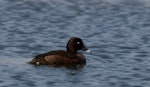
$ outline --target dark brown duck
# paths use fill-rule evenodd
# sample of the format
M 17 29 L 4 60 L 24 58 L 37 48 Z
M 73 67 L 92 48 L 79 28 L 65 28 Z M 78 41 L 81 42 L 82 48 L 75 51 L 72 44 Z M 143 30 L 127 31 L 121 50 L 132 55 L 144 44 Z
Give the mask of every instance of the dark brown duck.
M 80 38 L 76 37 L 72 37 L 68 42 L 66 47 L 67 49 L 66 51 L 62 50 L 58 50 L 52 51 L 46 53 L 40 54 L 36 56 L 29 62 L 30 64 L 39 65 L 45 65 L 60 66 L 67 66 L 65 67 L 69 66 L 80 65 L 84 65 L 86 64 L 86 60 L 84 55 L 81 53 L 80 53 L 76 51 L 81 50 L 89 52 L 91 51 L 87 49 L 84 45 L 84 44 Z

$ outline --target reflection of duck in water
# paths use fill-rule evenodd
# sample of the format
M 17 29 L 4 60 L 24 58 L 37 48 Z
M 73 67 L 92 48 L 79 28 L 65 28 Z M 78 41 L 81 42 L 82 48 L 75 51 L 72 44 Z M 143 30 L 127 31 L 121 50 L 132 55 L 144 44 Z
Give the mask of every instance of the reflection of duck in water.
M 83 54 L 76 51 L 81 50 L 89 52 L 91 51 L 87 49 L 84 45 L 81 39 L 77 37 L 73 37 L 68 41 L 67 46 L 67 51 L 62 50 L 58 50 L 52 51 L 42 54 L 37 55 L 36 57 L 29 62 L 30 64 L 39 65 L 45 65 L 60 66 L 64 66 L 66 67 L 80 65 L 84 65 L 86 64 L 86 60 Z

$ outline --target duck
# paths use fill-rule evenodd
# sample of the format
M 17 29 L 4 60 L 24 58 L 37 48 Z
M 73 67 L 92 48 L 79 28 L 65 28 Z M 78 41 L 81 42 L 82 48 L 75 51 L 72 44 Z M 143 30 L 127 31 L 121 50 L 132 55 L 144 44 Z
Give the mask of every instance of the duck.
M 77 51 L 81 50 L 86 51 L 86 52 L 91 53 L 91 50 L 87 49 L 87 48 L 84 44 L 81 38 L 77 37 L 71 37 L 68 42 L 66 46 L 66 50 L 57 50 L 49 51 L 49 52 L 36 55 L 30 62 L 27 62 L 34 65 L 44 65 L 59 66 L 64 66 L 66 67 L 79 65 L 83 66 L 86 65 L 86 59 L 84 55 L 80 52 Z

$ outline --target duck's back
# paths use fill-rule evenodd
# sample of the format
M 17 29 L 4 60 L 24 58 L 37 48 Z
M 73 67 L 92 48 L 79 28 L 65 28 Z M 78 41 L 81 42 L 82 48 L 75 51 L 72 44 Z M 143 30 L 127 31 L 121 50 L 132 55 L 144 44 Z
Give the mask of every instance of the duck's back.
M 56 50 L 58 51 L 51 51 L 47 53 L 41 54 L 40 54 L 36 56 L 35 57 L 32 61 L 31 59 L 31 63 L 30 61 L 29 63 L 37 65 L 47 65 L 62 66 L 66 66 L 80 64 L 85 64 L 86 62 L 85 57 L 81 54 L 80 53 L 72 54 L 66 51 L 60 50 Z

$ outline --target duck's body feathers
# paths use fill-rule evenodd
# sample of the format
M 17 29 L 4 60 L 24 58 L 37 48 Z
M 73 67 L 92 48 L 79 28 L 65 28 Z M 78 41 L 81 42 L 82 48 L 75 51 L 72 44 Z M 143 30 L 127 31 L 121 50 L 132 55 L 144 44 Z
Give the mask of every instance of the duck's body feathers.
M 86 60 L 84 56 L 85 55 L 83 55 L 80 53 L 73 54 L 62 50 L 59 50 L 55 51 L 51 51 L 46 53 L 40 54 L 36 56 L 35 57 L 35 58 L 30 61 L 32 62 L 29 62 L 29 63 L 37 65 L 47 65 L 62 66 L 66 66 L 70 65 L 81 64 L 85 65 L 86 64 Z

